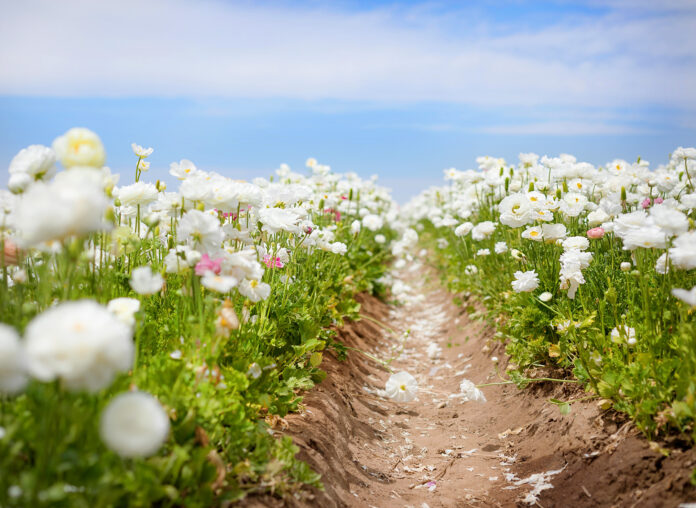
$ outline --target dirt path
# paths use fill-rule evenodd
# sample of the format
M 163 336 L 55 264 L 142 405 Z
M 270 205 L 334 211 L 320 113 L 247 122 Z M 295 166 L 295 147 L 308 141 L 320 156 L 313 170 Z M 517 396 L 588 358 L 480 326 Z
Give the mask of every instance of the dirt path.
M 651 449 L 619 414 L 599 410 L 594 402 L 574 404 L 571 414 L 563 417 L 547 400 L 552 397 L 567 400 L 583 394 L 573 384 L 537 383 L 522 392 L 512 385 L 483 387 L 487 403 L 465 402 L 450 396 L 460 392 L 459 384 L 465 377 L 477 384 L 500 381 L 507 365 L 503 346 L 493 339 L 494 329 L 468 317 L 464 307 L 453 305 L 452 296 L 439 286 L 432 270 L 416 262 L 394 274 L 404 305 L 390 306 L 370 297 L 362 298 L 362 313 L 368 317 L 341 330 L 344 343 L 385 360 L 395 357 L 390 368 L 409 371 L 419 382 L 419 396 L 413 403 L 395 403 L 378 395 L 390 373 L 373 360 L 352 350 L 344 363 L 328 355 L 322 367 L 329 373 L 327 379 L 307 395 L 305 412 L 287 417 L 287 431 L 301 447 L 301 457 L 322 474 L 326 491 L 301 492 L 280 502 L 269 498 L 252 500 L 249 505 L 404 507 L 505 506 L 675 506 L 696 496 L 688 480 L 690 463 L 696 464 L 695 453 L 674 451 L 669 459 Z

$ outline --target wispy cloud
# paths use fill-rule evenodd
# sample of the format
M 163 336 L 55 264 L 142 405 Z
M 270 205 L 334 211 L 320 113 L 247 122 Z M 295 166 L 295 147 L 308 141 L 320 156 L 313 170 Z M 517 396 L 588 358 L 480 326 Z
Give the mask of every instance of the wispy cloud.
M 528 106 L 541 105 L 615 107 L 642 104 L 696 109 L 696 13 L 685 0 L 673 0 L 666 10 L 647 2 L 637 9 L 629 1 L 611 0 L 600 13 L 560 18 L 557 22 L 531 27 L 473 18 L 468 10 L 446 11 L 420 6 L 401 8 L 390 6 L 367 10 L 316 4 L 292 7 L 288 4 L 238 4 L 216 0 L 157 0 L 147 1 L 30 0 L 5 4 L 0 22 L 0 94 L 71 96 L 192 96 L 354 100 L 391 102 L 446 101 L 481 106 Z
M 536 122 L 530 123 L 488 126 L 480 128 L 479 131 L 488 134 L 519 135 L 569 136 L 594 135 L 615 135 L 646 134 L 655 133 L 655 129 L 637 127 L 628 125 L 610 124 L 598 122 L 566 121 L 555 122 L 551 121 L 548 122 Z

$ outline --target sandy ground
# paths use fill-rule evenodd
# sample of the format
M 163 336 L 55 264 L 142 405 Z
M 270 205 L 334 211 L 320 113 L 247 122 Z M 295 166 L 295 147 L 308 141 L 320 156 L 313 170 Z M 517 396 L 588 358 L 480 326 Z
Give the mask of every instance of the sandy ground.
M 678 506 L 680 502 L 696 501 L 696 490 L 688 481 L 696 462 L 696 454 L 687 447 L 669 446 L 669 457 L 653 449 L 621 415 L 599 409 L 595 400 L 573 404 L 571 414 L 564 416 L 547 399 L 569 400 L 585 395 L 576 385 L 544 382 L 519 390 L 512 384 L 483 387 L 487 403 L 465 402 L 451 396 L 460 393 L 459 384 L 465 378 L 479 384 L 504 380 L 507 363 L 503 345 L 493 339 L 494 329 L 469 317 L 438 284 L 434 271 L 416 262 L 394 275 L 410 288 L 402 305 L 388 305 L 368 296 L 361 296 L 362 314 L 371 318 L 348 324 L 340 333 L 345 344 L 390 362 L 393 371 L 407 370 L 419 381 L 419 397 L 411 403 L 395 403 L 379 395 L 390 372 L 373 359 L 352 350 L 342 363 L 328 353 L 321 367 L 329 373 L 326 380 L 306 395 L 304 412 L 287 417 L 287 431 L 301 448 L 300 457 L 322 474 L 325 490 L 304 490 L 282 500 L 266 497 L 247 500 L 247 506 L 465 507 L 470 506 Z M 536 377 L 560 375 L 540 371 Z

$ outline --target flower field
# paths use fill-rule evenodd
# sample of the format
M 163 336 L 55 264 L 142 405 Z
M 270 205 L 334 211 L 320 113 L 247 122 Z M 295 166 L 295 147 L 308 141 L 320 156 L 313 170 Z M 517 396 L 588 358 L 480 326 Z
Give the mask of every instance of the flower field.
M 599 168 L 564 154 L 557 159 L 522 153 L 516 166 L 492 157 L 479 158 L 479 171 L 445 170 L 446 185 L 427 190 L 400 208 L 387 190 L 354 174 L 339 174 L 310 158 L 307 176 L 282 165 L 271 177 L 240 181 L 200 169 L 187 159 L 170 164 L 177 188 L 146 180 L 152 149 L 133 144 L 133 175 L 113 175 L 99 136 L 79 127 L 56 138 L 51 148 L 32 144 L 11 160 L 8 190 L 0 190 L 0 266 L 0 506 L 221 506 L 260 494 L 290 495 L 305 486 L 320 487 L 321 476 L 296 456 L 299 449 L 283 432 L 287 414 L 301 412 L 303 395 L 327 377 L 321 365 L 327 350 L 339 358 L 359 354 L 391 374 L 384 387 L 369 394 L 402 405 L 444 394 L 421 387 L 423 379 L 390 367 L 416 333 L 424 343 L 426 360 L 436 362 L 443 356 L 436 329 L 425 317 L 400 335 L 377 319 L 362 314 L 355 296 L 366 292 L 418 308 L 426 297 L 391 273 L 427 258 L 467 314 L 493 323 L 511 361 L 493 384 L 457 379 L 458 393 L 447 394 L 439 409 L 455 398 L 470 411 L 485 411 L 487 386 L 511 383 L 524 387 L 536 381 L 533 370 L 551 367 L 563 377 L 543 381 L 580 382 L 586 390 L 575 400 L 551 399 L 566 416 L 576 403 L 589 400 L 628 415 L 648 439 L 675 433 L 693 441 L 696 406 L 696 149 L 679 147 L 663 166 L 617 160 Z M 346 346 L 337 336 L 345 321 L 368 320 L 400 342 L 383 355 Z M 450 319 L 433 305 L 424 311 L 443 327 Z M 421 483 L 433 492 L 436 480 Z
M 444 277 L 452 290 L 470 292 L 481 296 L 492 316 L 503 316 L 498 333 L 514 363 L 506 373 L 521 385 L 527 384 L 524 372 L 532 366 L 553 365 L 569 370 L 588 387 L 588 396 L 601 398 L 600 403 L 631 415 L 646 436 L 654 437 L 661 432 L 680 431 L 693 436 L 696 411 L 696 240 L 696 148 L 677 148 L 666 163 L 651 170 L 648 162 L 615 160 L 600 169 L 567 155 L 552 158 L 522 153 L 516 166 L 488 156 L 477 159 L 480 171 L 445 170 L 446 186 L 427 190 L 407 206 L 411 221 L 418 222 L 435 251 Z M 571 412 L 571 404 L 558 402 L 562 413 Z
M 166 505 L 211 506 L 259 491 L 283 492 L 301 483 L 317 484 L 318 476 L 296 458 L 292 441 L 272 436 L 277 419 L 299 408 L 300 393 L 322 380 L 322 352 L 345 317 L 357 317 L 355 293 L 380 290 L 374 283 L 385 271 L 386 247 L 394 235 L 381 219 L 395 207 L 387 192 L 368 180 L 332 173 L 329 167 L 310 160 L 311 176 L 305 177 L 282 166 L 272 178 L 246 183 L 199 170 L 188 159 L 171 165 L 171 173 L 181 181 L 178 189 L 169 190 L 160 182 L 145 182 L 151 150 L 134 145 L 134 177 L 120 179 L 105 167 L 105 153 L 98 135 L 85 129 L 73 129 L 56 139 L 52 149 L 36 145 L 23 149 L 11 163 L 10 191 L 2 191 L 3 263 L 0 302 L 0 393 L 0 506 L 63 506 Z M 56 157 L 65 170 L 56 173 Z

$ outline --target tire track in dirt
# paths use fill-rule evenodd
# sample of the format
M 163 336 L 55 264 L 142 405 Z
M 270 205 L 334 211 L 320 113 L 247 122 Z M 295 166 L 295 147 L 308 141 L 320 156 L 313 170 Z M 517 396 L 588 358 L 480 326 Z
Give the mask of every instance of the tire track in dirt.
M 325 490 L 303 490 L 280 501 L 269 497 L 249 499 L 248 506 L 344 506 L 433 508 L 463 506 L 675 506 L 693 494 L 685 464 L 696 457 L 690 450 L 673 465 L 672 477 L 654 473 L 664 468 L 664 456 L 651 450 L 620 415 L 598 409 L 594 403 L 577 403 L 566 417 L 547 401 L 552 397 L 567 400 L 583 394 L 576 385 L 536 383 L 521 392 L 513 384 L 483 387 L 488 403 L 464 402 L 449 395 L 458 394 L 463 377 L 479 384 L 499 381 L 508 364 L 503 345 L 493 339 L 495 329 L 471 318 L 464 308 L 454 305 L 452 296 L 438 284 L 435 272 L 417 261 L 394 273 L 394 288 L 404 305 L 389 305 L 361 294 L 363 320 L 346 326 L 340 333 L 345 344 L 385 360 L 395 357 L 390 366 L 395 371 L 406 370 L 419 380 L 419 397 L 411 403 L 397 403 L 380 397 L 377 391 L 383 387 L 390 372 L 366 356 L 352 350 L 343 363 L 328 353 L 322 366 L 328 378 L 305 396 L 305 412 L 287 417 L 287 430 L 277 430 L 293 437 L 301 449 L 300 457 L 322 474 Z M 563 491 L 554 490 L 553 484 L 563 484 Z

